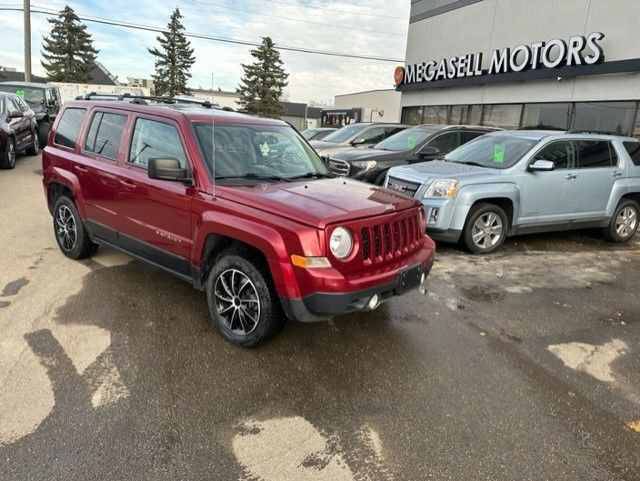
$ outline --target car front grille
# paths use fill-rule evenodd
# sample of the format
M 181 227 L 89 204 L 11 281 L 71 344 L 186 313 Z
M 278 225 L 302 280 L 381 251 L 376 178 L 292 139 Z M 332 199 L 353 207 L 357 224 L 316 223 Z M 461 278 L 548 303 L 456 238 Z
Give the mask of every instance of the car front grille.
M 387 188 L 404 194 L 411 197 L 415 196 L 416 193 L 420 186 L 420 184 L 400 179 L 393 177 L 389 177 L 387 184 Z
M 420 213 L 415 211 L 408 216 L 398 218 L 382 223 L 376 223 L 360 228 L 360 242 L 361 247 L 360 252 L 362 260 L 372 262 L 380 262 L 386 259 L 389 260 L 403 255 L 414 250 L 418 245 L 423 234 L 420 230 Z
M 332 173 L 341 176 L 348 176 L 350 172 L 350 164 L 346 162 L 332 158 L 328 158 L 328 167 Z

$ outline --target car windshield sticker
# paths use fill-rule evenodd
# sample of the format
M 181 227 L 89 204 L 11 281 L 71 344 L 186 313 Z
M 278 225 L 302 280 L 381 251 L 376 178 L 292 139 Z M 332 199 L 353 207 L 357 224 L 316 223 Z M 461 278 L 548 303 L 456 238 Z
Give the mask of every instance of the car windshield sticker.
M 494 146 L 494 150 L 493 161 L 496 163 L 503 163 L 504 161 L 505 149 L 505 145 L 503 144 L 497 144 Z
M 407 150 L 411 150 L 415 148 L 416 142 L 414 137 L 412 136 L 414 135 L 409 135 L 407 139 Z
M 15 91 L 16 95 L 22 98 L 24 98 L 25 94 L 25 90 L 21 88 L 20 88 Z
M 264 143 L 260 145 L 261 156 L 266 157 L 268 156 L 270 152 L 270 147 L 266 140 Z

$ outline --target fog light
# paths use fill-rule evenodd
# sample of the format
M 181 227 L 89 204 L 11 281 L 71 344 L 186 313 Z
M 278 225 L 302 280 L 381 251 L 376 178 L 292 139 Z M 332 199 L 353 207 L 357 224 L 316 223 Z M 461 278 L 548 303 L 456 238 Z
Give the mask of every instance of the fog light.
M 378 295 L 374 295 L 370 300 L 368 305 L 369 309 L 373 310 L 377 308 L 379 304 L 379 297 Z

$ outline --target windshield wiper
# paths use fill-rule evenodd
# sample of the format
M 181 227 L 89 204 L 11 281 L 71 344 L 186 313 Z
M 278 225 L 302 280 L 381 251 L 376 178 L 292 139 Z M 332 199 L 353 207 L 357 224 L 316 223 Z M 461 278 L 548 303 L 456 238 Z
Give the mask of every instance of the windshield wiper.
M 482 167 L 486 167 L 485 165 L 477 162 L 471 161 L 467 161 L 463 162 L 459 161 L 449 161 L 459 163 L 466 165 Z
M 287 177 L 276 176 L 266 175 L 262 175 L 250 172 L 243 175 L 215 176 L 215 180 L 241 179 L 262 180 L 266 181 L 270 181 L 291 182 L 291 179 Z
M 304 179 L 317 178 L 334 178 L 335 176 L 331 174 L 318 173 L 314 172 L 307 172 L 307 173 L 295 176 L 289 177 L 290 180 Z

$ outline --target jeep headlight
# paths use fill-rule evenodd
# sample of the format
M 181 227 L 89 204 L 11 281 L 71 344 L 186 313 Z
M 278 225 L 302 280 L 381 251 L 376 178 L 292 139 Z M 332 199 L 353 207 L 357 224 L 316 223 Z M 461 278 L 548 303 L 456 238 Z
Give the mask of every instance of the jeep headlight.
M 344 259 L 351 254 L 353 247 L 353 239 L 349 230 L 344 227 L 337 227 L 332 231 L 329 244 L 331 252 L 337 259 Z
M 450 179 L 439 179 L 431 183 L 424 196 L 424 197 L 439 198 L 455 198 L 458 190 L 458 181 Z
M 378 162 L 370 160 L 368 161 L 355 161 L 351 162 L 352 167 L 359 171 L 364 172 L 370 171 L 376 167 L 377 163 Z

